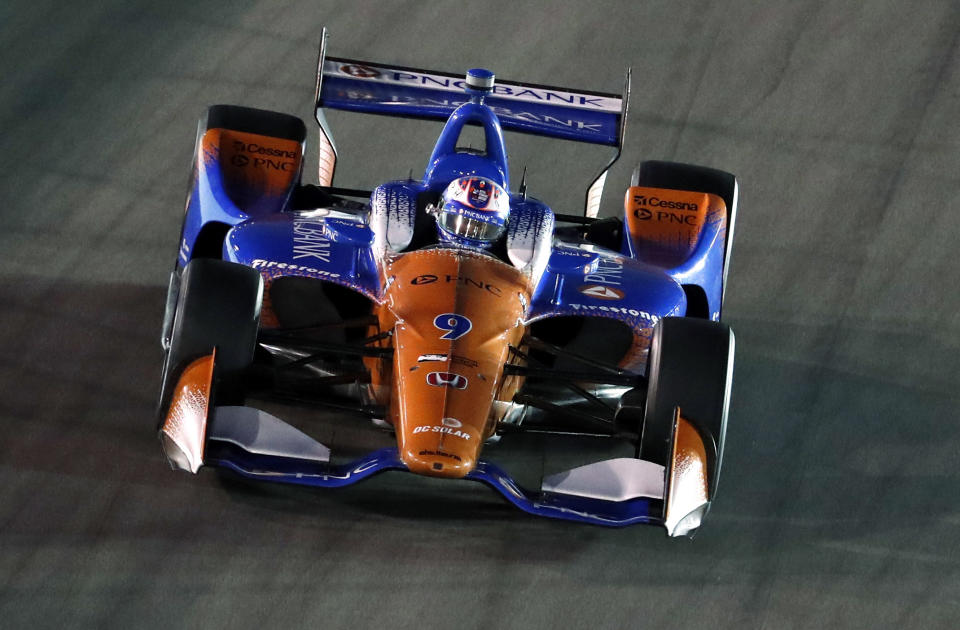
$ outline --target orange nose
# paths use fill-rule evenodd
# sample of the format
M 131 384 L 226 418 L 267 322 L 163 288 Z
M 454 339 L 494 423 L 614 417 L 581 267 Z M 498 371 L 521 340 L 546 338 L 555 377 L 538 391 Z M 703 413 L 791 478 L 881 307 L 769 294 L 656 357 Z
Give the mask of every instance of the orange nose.
M 456 453 L 445 450 L 441 447 L 429 448 L 405 448 L 401 452 L 401 457 L 411 471 L 423 475 L 456 478 L 461 478 L 468 474 L 475 466 L 475 458 L 471 455 L 462 451 Z

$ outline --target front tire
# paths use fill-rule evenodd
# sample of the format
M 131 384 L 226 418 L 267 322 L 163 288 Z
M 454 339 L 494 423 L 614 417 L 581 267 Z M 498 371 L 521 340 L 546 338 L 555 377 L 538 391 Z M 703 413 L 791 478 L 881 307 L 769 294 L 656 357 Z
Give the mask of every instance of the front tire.
M 731 329 L 723 323 L 695 318 L 666 317 L 660 320 L 655 327 L 651 344 L 647 376 L 648 382 L 644 418 L 639 446 L 639 456 L 643 459 L 667 466 L 669 460 L 675 408 L 680 407 L 683 417 L 691 421 L 700 433 L 706 447 L 711 498 L 715 492 L 722 459 L 732 376 L 734 349 L 734 336 Z
M 216 348 L 215 367 L 215 394 L 217 404 L 240 404 L 243 400 L 243 374 L 252 363 L 256 347 L 263 288 L 263 283 L 259 272 L 247 266 L 215 259 L 196 259 L 188 263 L 182 274 L 170 335 L 170 343 L 164 363 L 161 397 L 161 407 L 165 406 L 181 372 L 186 365 L 197 358 L 209 354 Z

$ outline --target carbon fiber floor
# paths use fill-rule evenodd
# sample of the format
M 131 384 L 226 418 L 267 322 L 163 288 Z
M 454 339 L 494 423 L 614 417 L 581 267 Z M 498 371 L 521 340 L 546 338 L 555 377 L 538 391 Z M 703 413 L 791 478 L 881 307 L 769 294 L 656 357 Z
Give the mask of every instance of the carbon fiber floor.
M 65 3 L 37 0 L 0 4 L 0 191 L 0 625 L 7 628 L 134 627 L 766 627 L 955 627 L 960 614 L 960 512 L 955 504 L 960 473 L 958 242 L 960 7 L 951 1 L 883 2 L 725 2 L 571 3 L 561 10 L 504 2 L 483 12 L 477 3 L 239 3 L 231 9 L 192 2 Z M 242 484 L 207 471 L 195 478 L 168 471 L 151 430 L 160 359 L 158 340 L 166 274 L 173 258 L 195 121 L 210 102 L 237 103 L 309 115 L 318 32 L 326 24 L 334 54 L 454 70 L 485 64 L 503 77 L 616 91 L 629 64 L 635 79 L 627 152 L 609 181 L 604 213 L 615 213 L 631 167 L 640 157 L 698 162 L 737 172 L 743 189 L 725 316 L 738 333 L 738 359 L 722 491 L 697 540 L 667 540 L 658 528 L 608 530 L 534 519 L 515 512 L 483 488 L 391 474 L 346 491 L 323 493 Z M 334 118 L 341 158 L 339 184 L 364 186 L 423 167 L 436 125 Z M 528 163 L 531 190 L 563 210 L 577 209 L 582 183 L 606 157 L 601 150 L 508 137 L 515 172 Z

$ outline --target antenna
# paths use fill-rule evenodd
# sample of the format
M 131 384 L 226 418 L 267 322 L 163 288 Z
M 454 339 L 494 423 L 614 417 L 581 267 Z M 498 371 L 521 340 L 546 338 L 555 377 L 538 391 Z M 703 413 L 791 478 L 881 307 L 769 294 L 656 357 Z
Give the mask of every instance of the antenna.
M 520 185 L 518 192 L 521 195 L 523 200 L 526 200 L 526 194 L 527 184 L 526 180 L 527 170 L 526 164 L 524 167 Z

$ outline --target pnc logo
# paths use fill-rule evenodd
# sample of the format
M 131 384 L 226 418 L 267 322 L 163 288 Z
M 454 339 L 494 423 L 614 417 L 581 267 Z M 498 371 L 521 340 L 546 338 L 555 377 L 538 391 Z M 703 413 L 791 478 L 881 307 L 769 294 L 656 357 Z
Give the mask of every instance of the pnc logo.
M 625 297 L 625 293 L 621 290 L 607 286 L 601 285 L 585 285 L 578 288 L 578 290 L 581 294 L 598 299 L 605 300 L 620 300 Z
M 650 220 L 652 216 L 651 211 L 645 208 L 636 208 L 633 213 L 635 217 L 641 220 Z
M 359 78 L 372 78 L 380 76 L 380 72 L 370 67 L 358 64 L 347 64 L 340 67 L 341 71 L 351 76 Z
M 426 380 L 429 385 L 440 387 L 451 387 L 457 389 L 466 389 L 468 382 L 467 378 L 459 374 L 448 372 L 432 372 L 427 375 Z
M 502 292 L 500 288 L 485 281 L 481 280 L 477 280 L 467 277 L 456 276 L 448 274 L 442 276 L 438 276 L 434 274 L 423 274 L 417 276 L 410 280 L 410 284 L 415 286 L 431 284 L 442 280 L 446 283 L 454 283 L 460 286 L 473 287 L 483 290 L 497 297 L 502 297 Z

